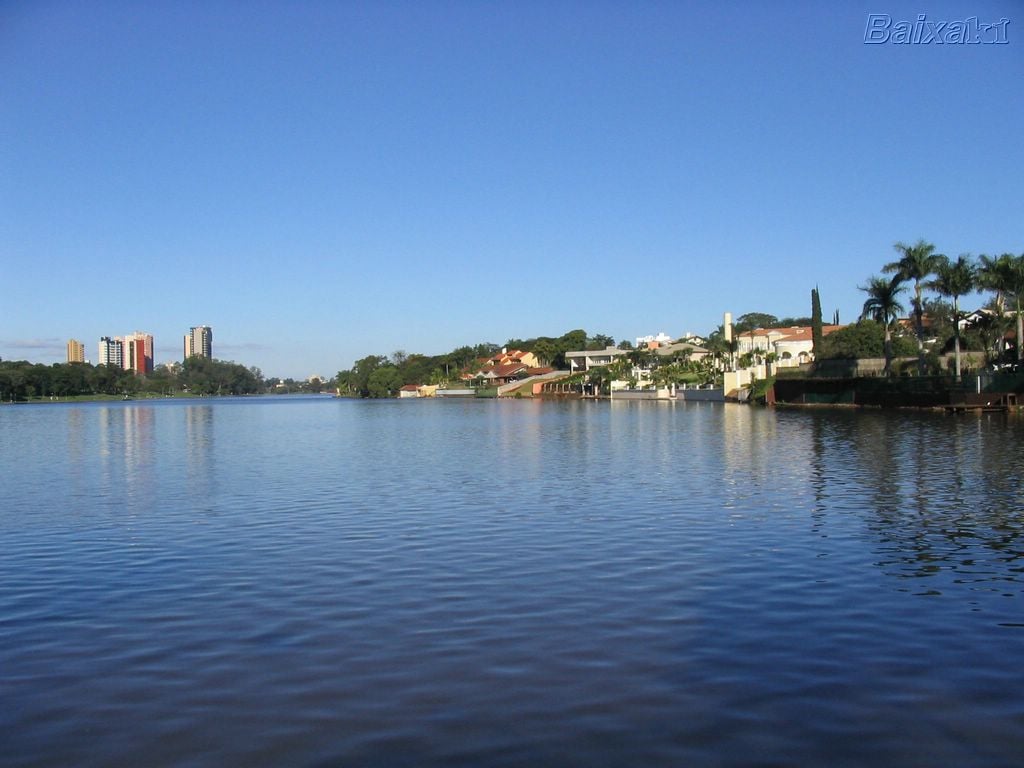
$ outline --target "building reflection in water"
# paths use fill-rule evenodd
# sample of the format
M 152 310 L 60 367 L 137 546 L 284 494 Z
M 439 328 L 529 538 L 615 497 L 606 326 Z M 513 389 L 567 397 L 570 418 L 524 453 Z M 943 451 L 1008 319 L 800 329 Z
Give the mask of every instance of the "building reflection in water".
M 89 441 L 87 420 L 84 407 L 76 407 L 68 410 L 67 415 L 67 443 L 69 495 L 73 498 L 87 498 L 93 495 L 93 487 L 94 479 L 90 468 L 93 455 L 92 446 Z
M 1020 421 L 1002 414 L 948 416 L 935 414 L 858 412 L 847 415 L 833 413 L 811 414 L 813 482 L 817 514 L 855 514 L 863 518 L 866 533 L 874 538 L 878 565 L 885 573 L 900 578 L 945 577 L 958 582 L 1020 582 L 1024 555 L 1022 541 L 1024 494 L 1019 479 L 1024 468 L 1019 449 L 1022 432 Z
M 172 500 L 183 495 L 191 497 L 208 497 L 213 490 L 215 457 L 213 432 L 214 410 L 211 405 L 147 404 L 130 404 L 106 406 L 96 409 L 95 423 L 85 417 L 85 411 L 68 415 L 70 456 L 82 455 L 81 465 L 88 474 L 88 492 L 110 500 L 114 507 L 137 507 L 143 509 L 163 499 Z M 95 443 L 89 433 L 90 423 L 96 424 Z M 95 449 L 94 457 L 86 455 Z
M 109 498 L 127 503 L 145 500 L 152 497 L 157 482 L 156 475 L 155 414 L 151 407 L 125 406 L 110 406 L 99 409 L 97 442 L 100 461 L 100 492 Z
M 720 485 L 721 511 L 731 516 L 809 515 L 810 531 L 824 540 L 852 536 L 872 539 L 877 568 L 899 580 L 938 577 L 965 583 L 1018 584 L 1024 580 L 1024 486 L 1019 481 L 1024 472 L 1024 422 L 1004 414 L 950 416 L 928 413 L 844 411 L 838 409 L 793 411 L 719 405 L 715 428 L 701 433 L 697 452 L 690 441 L 690 455 L 676 453 L 679 470 Z M 687 414 L 685 429 L 701 430 L 700 419 Z M 926 590 L 942 589 L 944 585 L 930 582 Z
M 951 589 L 952 581 L 1018 589 L 1024 573 L 1024 488 L 1019 480 L 1024 472 L 1024 420 L 1003 414 L 950 416 L 915 413 L 830 410 L 774 410 L 732 404 L 619 402 L 605 403 L 360 403 L 358 415 L 330 427 L 345 434 L 329 454 L 310 443 L 290 471 L 316 479 L 318 472 L 374 479 L 372 495 L 362 481 L 331 487 L 349 509 L 410 504 L 407 485 L 414 483 L 416 505 L 454 510 L 474 508 L 546 514 L 630 514 L 647 508 L 662 521 L 747 518 L 758 523 L 778 515 L 822 541 L 820 553 L 834 552 L 844 539 L 866 545 L 876 567 L 908 590 L 912 579 L 930 579 L 924 590 Z M 113 505 L 137 502 L 142 509 L 155 498 L 199 511 L 218 494 L 218 457 L 227 482 L 250 471 L 244 455 L 233 457 L 238 441 L 215 445 L 215 404 L 120 404 L 94 409 L 68 410 L 69 457 L 82 468 L 78 474 Z M 484 446 L 471 462 L 446 460 L 464 443 Z M 222 428 L 235 437 L 237 411 L 221 410 Z M 381 442 L 380 434 L 402 433 L 404 440 Z M 381 467 L 401 467 L 402 472 L 381 472 Z M 95 444 L 90 431 L 99 422 Z M 502 469 L 517 466 L 515 476 Z
M 185 433 L 184 479 L 190 494 L 194 497 L 208 498 L 214 490 L 215 473 L 214 468 L 215 459 L 214 440 L 214 406 L 204 405 L 186 405 L 184 418 Z

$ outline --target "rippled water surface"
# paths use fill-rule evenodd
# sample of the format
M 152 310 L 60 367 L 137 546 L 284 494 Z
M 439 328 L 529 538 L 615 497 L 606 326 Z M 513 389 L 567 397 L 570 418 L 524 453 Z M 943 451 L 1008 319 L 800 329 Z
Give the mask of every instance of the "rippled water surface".
M 376 402 L 275 398 L 0 407 L 0 763 L 6 766 L 505 766 L 776 765 L 1015 766 L 1024 758 L 1024 562 L 1023 419 L 1001 414 L 975 416 L 831 411 L 791 412 L 697 403 Z

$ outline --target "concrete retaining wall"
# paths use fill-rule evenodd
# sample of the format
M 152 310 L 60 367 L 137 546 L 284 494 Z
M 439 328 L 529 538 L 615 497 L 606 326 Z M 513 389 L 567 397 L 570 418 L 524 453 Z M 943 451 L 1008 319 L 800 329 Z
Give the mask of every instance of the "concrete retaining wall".
M 676 394 L 676 400 L 708 402 L 724 402 L 724 391 L 719 388 L 714 389 L 677 389 Z

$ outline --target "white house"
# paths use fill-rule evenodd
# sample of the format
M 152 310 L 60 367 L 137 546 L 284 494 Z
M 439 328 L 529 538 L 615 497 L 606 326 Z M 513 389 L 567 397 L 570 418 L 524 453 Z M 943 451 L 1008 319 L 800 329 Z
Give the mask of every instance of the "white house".
M 795 367 L 813 361 L 813 331 L 809 326 L 787 328 L 757 329 L 736 334 L 737 353 L 741 355 L 752 352 L 764 355 L 774 353 L 776 358 L 773 365 L 780 368 Z M 825 325 L 821 328 L 824 337 L 843 326 Z
M 628 351 L 613 346 L 609 346 L 602 350 L 593 350 L 571 351 L 565 353 L 565 358 L 572 373 L 584 372 L 595 366 L 607 366 L 626 355 Z

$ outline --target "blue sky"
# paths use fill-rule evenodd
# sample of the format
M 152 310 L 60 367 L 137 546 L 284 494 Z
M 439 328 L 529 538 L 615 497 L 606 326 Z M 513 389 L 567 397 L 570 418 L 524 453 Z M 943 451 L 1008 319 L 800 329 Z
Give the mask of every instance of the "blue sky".
M 462 344 L 561 334 L 576 327 L 622 339 L 663 331 L 675 336 L 714 329 L 724 311 L 808 315 L 811 288 L 819 285 L 824 311 L 853 321 L 864 299 L 857 287 L 895 256 L 892 243 L 926 238 L 947 254 L 1024 252 L 1024 5 L 1020 1 L 967 3 L 805 2 L 17 2 L 0 3 L 0 358 L 62 362 L 67 338 L 81 339 L 94 359 L 98 337 L 142 330 L 155 334 L 157 364 L 181 358 L 181 336 L 194 324 L 214 326 L 215 356 L 261 367 L 268 376 L 330 375 L 365 355 L 404 351 L 438 355 Z M 1006 45 L 864 45 L 868 14 L 904 19 L 1009 21 Z

